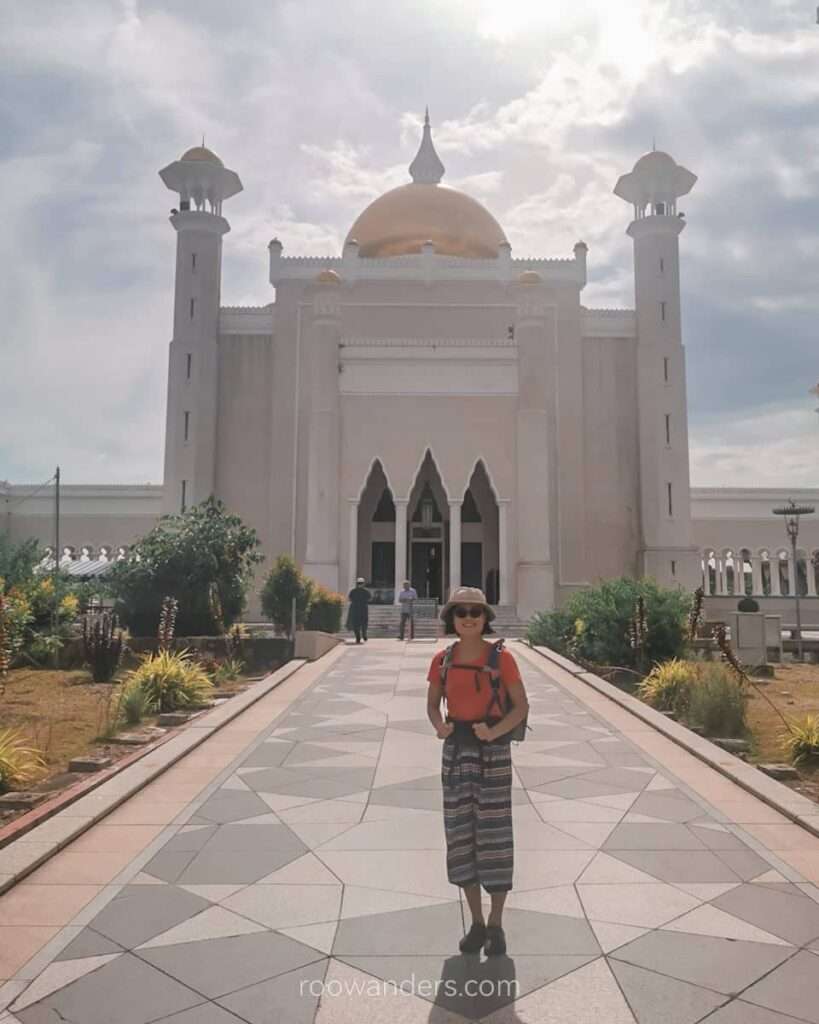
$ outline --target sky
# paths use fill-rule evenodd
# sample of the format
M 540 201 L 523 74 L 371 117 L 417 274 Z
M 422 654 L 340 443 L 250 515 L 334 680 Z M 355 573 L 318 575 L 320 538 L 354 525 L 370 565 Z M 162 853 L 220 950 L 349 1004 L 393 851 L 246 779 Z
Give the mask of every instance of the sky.
M 60 464 L 65 483 L 142 483 L 162 480 L 167 360 L 172 318 L 175 233 L 166 219 L 176 201 L 156 173 L 202 139 L 243 179 L 244 191 L 223 206 L 232 227 L 224 242 L 222 304 L 263 306 L 274 299 L 267 275 L 267 242 L 278 236 L 287 255 L 338 255 L 348 228 L 360 211 L 386 189 L 407 181 L 426 103 L 448 183 L 481 200 L 502 223 L 516 256 L 570 257 L 576 240 L 589 244 L 589 282 L 580 300 L 591 307 L 632 307 L 631 208 L 611 193 L 618 178 L 655 144 L 699 177 L 692 193 L 679 203 L 688 224 L 681 238 L 683 333 L 687 359 L 692 485 L 819 487 L 819 416 L 810 389 L 819 379 L 819 25 L 809 0 L 465 0 L 156 0 L 39 0 L 4 4 L 0 57 L 0 191 L 4 206 L 0 248 L 0 479 L 39 484 Z

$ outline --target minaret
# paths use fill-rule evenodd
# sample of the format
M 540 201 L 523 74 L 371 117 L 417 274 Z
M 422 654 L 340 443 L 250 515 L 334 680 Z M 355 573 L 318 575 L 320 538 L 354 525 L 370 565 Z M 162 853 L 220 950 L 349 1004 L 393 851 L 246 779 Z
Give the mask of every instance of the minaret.
M 203 145 L 194 147 L 158 173 L 167 187 L 179 195 L 179 208 L 172 211 L 170 221 L 177 233 L 177 244 L 173 336 L 170 347 L 167 404 L 163 512 L 177 512 L 205 499 L 214 492 L 214 478 L 218 379 L 217 352 L 220 300 L 222 239 L 230 224 L 221 216 L 221 202 L 243 190 L 238 174 L 225 168 L 221 160 Z
M 689 193 L 697 178 L 665 153 L 654 150 L 639 159 L 631 173 L 621 176 L 613 192 L 634 206 L 634 219 L 626 230 L 634 241 L 635 305 L 637 328 L 637 346 L 642 544 L 639 570 L 664 585 L 679 585 L 692 589 L 699 583 L 700 571 L 692 534 L 690 499 L 688 436 L 684 348 L 682 342 L 680 306 L 679 237 L 686 223 L 677 210 L 677 199 Z

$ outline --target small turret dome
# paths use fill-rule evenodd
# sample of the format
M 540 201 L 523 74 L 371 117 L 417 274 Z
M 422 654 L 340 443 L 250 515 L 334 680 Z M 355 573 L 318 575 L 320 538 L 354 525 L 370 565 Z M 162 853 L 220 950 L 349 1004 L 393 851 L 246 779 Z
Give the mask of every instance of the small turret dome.
M 537 284 L 542 283 L 542 278 L 540 274 L 532 270 L 528 270 L 521 273 L 518 278 L 519 284 Z
M 197 146 L 189 149 L 179 158 L 183 161 L 197 161 L 214 163 L 220 167 L 224 166 L 221 159 L 209 149 L 203 146 Z

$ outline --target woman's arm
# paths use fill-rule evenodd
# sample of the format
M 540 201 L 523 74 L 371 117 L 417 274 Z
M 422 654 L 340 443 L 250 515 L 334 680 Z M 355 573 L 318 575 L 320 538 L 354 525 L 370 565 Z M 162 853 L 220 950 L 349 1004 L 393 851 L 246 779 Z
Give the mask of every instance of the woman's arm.
M 439 738 L 444 739 L 451 734 L 454 728 L 454 724 L 445 722 L 441 714 L 440 706 L 443 695 L 441 686 L 439 682 L 430 681 L 427 696 L 427 715 Z
M 504 684 L 512 702 L 513 706 L 502 719 L 490 727 L 484 723 L 477 723 L 472 727 L 477 738 L 489 742 L 493 741 L 511 730 L 525 718 L 529 710 L 528 699 L 522 681 L 518 680 Z

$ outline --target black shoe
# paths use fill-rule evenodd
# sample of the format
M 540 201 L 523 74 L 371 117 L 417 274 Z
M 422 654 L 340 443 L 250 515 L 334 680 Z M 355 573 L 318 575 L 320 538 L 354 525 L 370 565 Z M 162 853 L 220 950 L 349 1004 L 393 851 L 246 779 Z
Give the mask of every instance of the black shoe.
M 488 925 L 486 928 L 486 938 L 484 946 L 484 952 L 487 956 L 502 955 L 506 953 L 506 941 L 504 932 L 502 926 Z
M 486 928 L 484 923 L 473 922 L 469 932 L 459 941 L 459 948 L 462 953 L 479 953 L 486 939 Z

